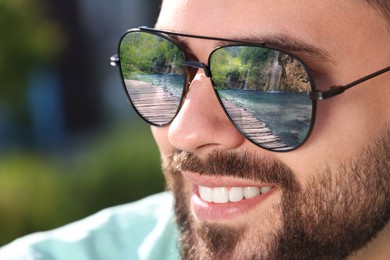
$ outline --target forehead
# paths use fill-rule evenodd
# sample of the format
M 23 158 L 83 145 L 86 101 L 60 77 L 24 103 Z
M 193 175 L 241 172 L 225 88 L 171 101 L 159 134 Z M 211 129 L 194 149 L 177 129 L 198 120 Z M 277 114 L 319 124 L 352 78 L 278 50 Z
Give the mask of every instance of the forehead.
M 291 34 L 296 38 L 308 38 L 314 43 L 320 44 L 325 39 L 329 39 L 327 44 L 331 44 L 331 39 L 335 37 L 337 33 L 343 32 L 344 36 L 354 36 L 354 31 L 361 31 L 369 35 L 374 27 L 380 30 L 387 28 L 385 22 L 378 12 L 368 6 L 365 1 L 349 0 L 277 0 L 245 0 L 237 1 L 215 0 L 164 0 L 157 27 L 180 32 L 225 37 L 255 34 L 257 35 L 275 33 Z
M 363 9 L 361 1 L 335 0 L 329 0 L 325 1 L 321 0 L 280 0 L 276 1 L 272 0 L 249 0 L 233 1 L 215 0 L 211 1 L 207 0 L 164 0 L 160 17 L 159 22 L 168 22 L 175 23 L 175 26 L 184 28 L 191 28 L 195 30 L 200 27 L 204 30 L 211 29 L 211 27 L 222 28 L 229 28 L 232 30 L 248 30 L 248 27 L 256 28 L 261 27 L 266 28 L 271 27 L 279 30 L 286 29 L 293 26 L 315 23 L 317 27 L 325 24 L 329 24 L 336 20 L 341 20 L 346 16 L 363 17 L 366 4 Z M 193 25 L 200 25 L 195 27 Z

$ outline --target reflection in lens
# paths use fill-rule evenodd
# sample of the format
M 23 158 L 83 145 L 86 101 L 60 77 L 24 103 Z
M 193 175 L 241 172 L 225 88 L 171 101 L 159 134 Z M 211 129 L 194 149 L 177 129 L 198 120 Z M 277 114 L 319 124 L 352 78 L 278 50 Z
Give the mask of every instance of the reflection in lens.
M 210 67 L 214 87 L 229 116 L 235 124 L 250 140 L 263 147 L 273 150 L 289 150 L 301 144 L 308 134 L 312 118 L 313 106 L 308 94 L 311 90 L 310 78 L 301 62 L 295 58 L 285 53 L 267 48 L 251 46 L 227 46 L 214 51 L 210 59 Z
M 139 114 L 148 122 L 155 125 L 164 125 L 169 123 L 174 117 L 178 109 L 183 88 L 184 78 L 184 71 L 182 65 L 184 60 L 184 56 L 180 49 L 172 42 L 162 37 L 152 34 L 144 32 L 129 32 L 122 40 L 120 46 L 120 62 L 122 74 L 128 95 L 133 105 Z

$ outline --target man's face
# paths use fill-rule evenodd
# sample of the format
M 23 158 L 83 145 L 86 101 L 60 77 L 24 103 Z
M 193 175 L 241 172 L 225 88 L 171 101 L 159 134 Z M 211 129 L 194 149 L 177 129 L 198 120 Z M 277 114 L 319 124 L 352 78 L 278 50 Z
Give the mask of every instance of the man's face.
M 182 236 L 183 257 L 188 258 L 240 259 L 245 258 L 297 259 L 322 257 L 335 258 L 344 257 L 361 248 L 387 223 L 389 217 L 390 153 L 390 86 L 390 72 L 353 88 L 340 95 L 325 101 L 318 101 L 316 120 L 311 136 L 305 144 L 297 150 L 285 153 L 269 152 L 254 145 L 236 130 L 225 114 L 213 91 L 210 80 L 200 69 L 191 83 L 190 90 L 180 111 L 169 127 L 151 128 L 161 153 L 167 181 L 175 196 L 177 220 Z M 300 52 L 294 53 L 306 64 L 312 73 L 318 89 L 326 90 L 335 85 L 343 85 L 390 65 L 390 35 L 387 25 L 378 12 L 359 1 L 282 0 L 277 2 L 269 0 L 246 1 L 199 0 L 193 1 L 165 0 L 156 28 L 183 33 L 228 38 L 248 38 L 265 39 L 278 35 L 319 49 L 327 58 Z M 202 63 L 207 63 L 208 57 L 214 46 L 212 42 L 198 39 L 187 39 L 187 44 L 193 55 Z M 224 193 L 228 194 L 229 202 L 224 201 Z M 210 198 L 219 202 L 207 202 Z

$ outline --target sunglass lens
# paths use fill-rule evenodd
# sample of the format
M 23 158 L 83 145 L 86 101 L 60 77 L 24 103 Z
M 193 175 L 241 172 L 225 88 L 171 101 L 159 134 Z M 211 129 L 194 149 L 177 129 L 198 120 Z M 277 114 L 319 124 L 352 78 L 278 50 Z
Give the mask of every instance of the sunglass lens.
M 214 87 L 225 110 L 232 121 L 243 134 L 253 142 L 260 146 L 273 151 L 287 151 L 295 148 L 303 142 L 310 132 L 313 110 L 313 103 L 308 94 L 312 89 L 311 79 L 302 63 L 297 59 L 285 53 L 271 49 L 253 46 L 226 46 L 214 51 L 210 58 L 210 68 Z
M 125 87 L 129 97 L 134 107 L 141 116 L 149 123 L 155 125 L 165 125 L 172 121 L 178 110 L 183 89 L 185 78 L 184 69 L 182 65 L 185 59 L 183 54 L 177 45 L 167 39 L 160 36 L 144 32 L 130 32 L 122 38 L 119 51 L 121 71 Z

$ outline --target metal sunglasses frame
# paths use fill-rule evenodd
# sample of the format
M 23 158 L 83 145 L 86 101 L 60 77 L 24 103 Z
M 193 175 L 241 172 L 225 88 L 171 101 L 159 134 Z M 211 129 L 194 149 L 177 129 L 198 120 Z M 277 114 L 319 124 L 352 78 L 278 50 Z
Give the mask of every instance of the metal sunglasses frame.
M 174 43 L 185 53 L 185 51 L 171 38 L 167 38 L 167 36 L 172 36 L 218 41 L 232 43 L 232 45 L 239 45 L 256 46 L 276 50 L 288 54 L 302 63 L 310 80 L 312 90 L 309 94 L 309 98 L 313 101 L 313 107 L 312 116 L 310 124 L 310 127 L 306 136 L 298 145 L 287 149 L 278 149 L 270 148 L 255 142 L 248 137 L 246 135 L 236 124 L 230 117 L 223 105 L 221 101 L 220 102 L 228 117 L 240 132 L 251 142 L 264 149 L 275 152 L 287 152 L 295 150 L 304 144 L 310 135 L 315 122 L 316 107 L 316 103 L 315 101 L 328 99 L 338 95 L 349 89 L 366 81 L 390 71 L 390 66 L 384 68 L 345 85 L 338 85 L 330 86 L 330 89 L 326 91 L 316 91 L 315 82 L 312 77 L 310 71 L 307 67 L 306 64 L 297 57 L 287 52 L 270 47 L 263 43 L 233 39 L 187 34 L 170 31 L 162 30 L 146 27 L 136 28 L 127 30 L 119 42 L 119 47 L 122 40 L 128 33 L 137 32 L 147 32 L 166 39 Z M 206 76 L 210 78 L 212 77 L 209 65 L 193 60 L 187 60 L 183 62 L 183 66 L 185 67 L 204 70 Z M 113 66 L 120 66 L 120 58 L 118 54 L 115 54 L 110 57 L 110 64 Z M 211 52 L 209 58 L 213 52 L 222 47 L 218 47 Z M 176 113 L 180 110 L 181 104 L 180 104 Z M 186 94 L 184 90 L 183 97 Z M 175 118 L 175 115 L 172 120 Z

